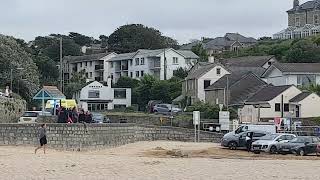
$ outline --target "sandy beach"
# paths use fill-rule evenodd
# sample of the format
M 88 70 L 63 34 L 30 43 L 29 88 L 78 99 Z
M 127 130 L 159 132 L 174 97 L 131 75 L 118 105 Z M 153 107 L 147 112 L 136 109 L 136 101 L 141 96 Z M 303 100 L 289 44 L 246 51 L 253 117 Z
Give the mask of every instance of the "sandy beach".
M 256 180 L 269 179 L 298 179 L 309 180 L 320 179 L 320 158 L 312 156 L 308 157 L 296 157 L 291 155 L 283 156 L 256 155 L 242 151 L 230 151 L 225 149 L 221 149 L 218 144 L 206 143 L 197 144 L 193 143 L 171 142 L 158 141 L 156 142 L 140 142 L 119 147 L 99 151 L 87 152 L 68 152 L 49 150 L 45 156 L 41 150 L 35 156 L 33 147 L 12 147 L 0 146 L 0 172 L 1 180 L 10 180 L 15 179 L 19 180 L 38 179 L 60 179 L 64 180 L 77 179 L 88 179 L 92 180 L 99 179 L 135 180 L 142 179 L 165 179 L 186 180 L 197 179 L 216 179 L 220 180 L 229 179 L 252 179 Z

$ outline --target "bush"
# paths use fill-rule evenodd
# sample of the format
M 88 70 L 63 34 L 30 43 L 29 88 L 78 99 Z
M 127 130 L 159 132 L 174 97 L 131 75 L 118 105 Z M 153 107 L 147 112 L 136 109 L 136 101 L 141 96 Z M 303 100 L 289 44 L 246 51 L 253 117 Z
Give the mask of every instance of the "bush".
M 187 112 L 200 111 L 202 113 L 202 117 L 200 118 L 209 119 L 219 119 L 219 114 L 220 108 L 218 106 L 214 106 L 207 103 L 198 102 L 200 103 L 196 103 L 192 106 L 187 107 Z

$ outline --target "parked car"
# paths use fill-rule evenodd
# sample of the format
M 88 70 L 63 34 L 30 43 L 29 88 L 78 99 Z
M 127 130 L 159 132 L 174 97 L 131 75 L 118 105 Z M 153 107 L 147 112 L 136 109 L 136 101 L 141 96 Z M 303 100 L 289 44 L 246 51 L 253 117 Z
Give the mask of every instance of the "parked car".
M 294 154 L 302 156 L 315 153 L 318 155 L 319 154 L 320 140 L 318 137 L 312 136 L 299 136 L 295 138 L 287 143 L 282 143 L 279 149 L 279 152 L 282 154 L 294 153 Z
M 19 118 L 18 123 L 37 123 L 37 118 L 38 120 L 39 113 L 34 111 L 25 111 L 27 112 L 23 112 L 25 113 Z
M 148 103 L 147 107 L 146 107 L 149 113 L 153 113 L 154 111 L 154 107 L 156 104 L 160 104 L 163 102 L 160 100 L 150 100 Z
M 92 120 L 93 122 L 91 123 L 109 123 L 110 121 L 105 115 L 98 113 L 93 113 L 92 116 Z
M 153 109 L 154 113 L 164 114 L 168 114 L 167 115 L 171 113 L 171 112 L 175 114 L 182 112 L 182 109 L 179 108 L 173 105 L 169 104 L 156 104 Z
M 252 151 L 257 154 L 261 152 L 265 152 L 273 154 L 277 153 L 281 143 L 286 143 L 295 138 L 296 136 L 292 134 L 282 134 L 278 133 L 276 134 L 269 134 L 260 138 L 260 139 L 252 143 Z
M 262 137 L 270 133 L 262 131 L 261 131 L 248 131 L 237 134 L 229 134 L 229 133 L 223 136 L 221 143 L 221 146 L 226 147 L 227 147 L 232 150 L 236 150 L 238 148 L 242 147 L 246 147 L 246 136 L 248 136 L 248 133 L 253 133 L 253 139 L 252 141 L 254 142 L 258 140 Z

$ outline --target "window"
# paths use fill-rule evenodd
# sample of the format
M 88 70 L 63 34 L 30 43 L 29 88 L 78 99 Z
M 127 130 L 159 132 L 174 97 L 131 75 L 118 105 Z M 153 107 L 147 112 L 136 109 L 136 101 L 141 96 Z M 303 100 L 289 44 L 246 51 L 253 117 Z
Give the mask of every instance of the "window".
M 178 64 L 178 57 L 173 57 L 173 64 Z
M 82 63 L 80 63 L 80 67 L 82 67 Z
M 313 18 L 314 22 L 314 25 L 319 25 L 319 15 L 317 14 L 315 14 Z
M 209 80 L 204 80 L 204 89 L 205 89 L 210 86 L 211 81 Z
M 275 106 L 275 112 L 280 112 L 281 110 L 281 104 L 280 103 L 276 103 Z
M 268 64 L 269 66 L 273 63 L 269 61 Z
M 139 65 L 139 58 L 136 58 L 135 60 L 135 64 L 136 66 Z
M 111 75 L 111 79 L 112 81 L 114 77 L 112 73 Z
M 130 72 L 130 76 L 132 79 L 133 75 L 133 72 Z
M 89 74 L 87 73 L 85 73 L 85 77 L 88 78 Z
M 126 99 L 126 89 L 115 89 L 114 92 L 114 98 L 117 99 Z
M 129 60 L 130 64 L 131 67 L 132 65 L 132 60 Z
M 92 67 L 92 61 L 90 61 L 90 67 Z
M 88 98 L 99 98 L 100 96 L 100 91 L 96 90 L 90 90 L 88 93 Z
M 114 105 L 114 109 L 125 109 L 126 107 L 126 105 L 122 105 L 116 104 Z
M 141 77 L 145 76 L 144 75 L 144 71 L 141 71 Z
M 88 111 L 103 111 L 108 110 L 108 104 L 93 103 L 88 103 Z
M 297 17 L 295 19 L 295 25 L 296 27 L 300 27 L 300 19 L 301 18 Z
M 284 104 L 284 112 L 289 112 L 289 104 Z
M 85 67 L 87 67 L 87 62 L 85 62 Z
M 136 77 L 139 77 L 139 71 L 136 71 Z
M 219 75 L 221 75 L 221 68 L 217 68 L 216 70 L 216 74 Z
M 113 68 L 113 62 L 110 62 L 110 67 Z
M 141 58 L 141 62 L 140 65 L 144 65 L 145 63 L 145 59 L 143 58 Z
M 89 77 L 92 78 L 92 73 L 91 71 Z
M 316 75 L 298 75 L 297 78 L 297 82 L 298 86 L 308 86 L 312 84 L 315 84 L 316 82 Z

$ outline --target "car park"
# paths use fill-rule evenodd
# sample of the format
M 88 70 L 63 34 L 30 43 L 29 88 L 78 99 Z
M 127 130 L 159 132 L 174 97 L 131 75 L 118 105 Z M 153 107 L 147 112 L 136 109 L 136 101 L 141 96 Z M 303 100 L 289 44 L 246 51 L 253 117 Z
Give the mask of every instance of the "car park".
M 270 133 L 262 131 L 247 131 L 237 134 L 227 134 L 223 137 L 221 142 L 221 146 L 226 147 L 227 147 L 232 150 L 234 150 L 238 148 L 241 148 L 246 147 L 246 137 L 250 134 L 248 133 L 253 133 L 253 138 L 252 140 L 253 142 L 258 140 L 262 137 Z
M 279 133 L 275 134 L 269 134 L 260 138 L 260 139 L 252 143 L 252 151 L 257 154 L 261 152 L 265 152 L 273 154 L 277 153 L 279 148 L 282 143 L 286 143 L 295 138 L 296 136 L 293 134 L 284 134 Z
M 179 108 L 173 105 L 169 104 L 156 104 L 153 109 L 154 113 L 163 114 L 164 114 L 168 115 L 172 113 L 176 114 L 182 112 L 182 109 Z
M 282 154 L 287 154 L 291 153 L 302 156 L 310 154 L 315 154 L 319 155 L 320 140 L 319 137 L 311 136 L 299 136 L 295 138 L 287 143 L 284 143 L 280 145 L 279 152 Z

